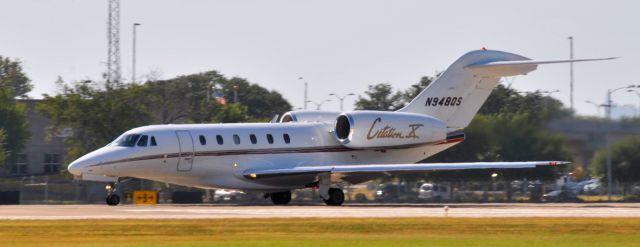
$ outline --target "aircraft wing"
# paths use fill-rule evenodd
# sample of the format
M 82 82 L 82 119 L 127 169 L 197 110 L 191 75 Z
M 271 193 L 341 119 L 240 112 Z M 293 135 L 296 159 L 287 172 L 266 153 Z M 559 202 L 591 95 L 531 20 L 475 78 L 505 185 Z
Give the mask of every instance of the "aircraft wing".
M 459 163 L 429 163 L 407 164 L 380 164 L 358 165 L 322 166 L 302 166 L 290 168 L 274 169 L 250 169 L 243 171 L 243 176 L 250 179 L 258 179 L 297 175 L 304 175 L 326 173 L 336 174 L 369 173 L 404 172 L 419 172 L 426 171 L 449 170 L 480 169 L 502 169 L 525 168 L 534 168 L 538 166 L 553 166 L 567 164 L 570 162 L 560 161 L 530 161 L 526 162 L 481 162 Z

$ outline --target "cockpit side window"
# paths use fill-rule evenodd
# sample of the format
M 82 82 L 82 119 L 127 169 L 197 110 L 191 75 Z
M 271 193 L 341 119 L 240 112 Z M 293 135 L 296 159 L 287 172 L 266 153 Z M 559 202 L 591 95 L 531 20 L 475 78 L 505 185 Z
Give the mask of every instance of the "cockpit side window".
M 141 135 L 139 134 L 130 134 L 124 136 L 117 141 L 117 146 L 134 147 Z
M 151 136 L 150 141 L 150 146 L 157 146 L 157 144 L 154 136 Z
M 148 146 L 147 145 L 148 140 L 148 136 L 146 135 L 142 135 L 137 144 L 137 146 L 144 147 Z

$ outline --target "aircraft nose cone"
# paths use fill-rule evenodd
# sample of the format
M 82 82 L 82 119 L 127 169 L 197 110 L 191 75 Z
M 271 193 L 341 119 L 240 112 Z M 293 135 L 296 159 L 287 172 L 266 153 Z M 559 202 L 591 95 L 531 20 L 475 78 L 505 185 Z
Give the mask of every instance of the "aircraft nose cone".
M 82 168 L 81 170 L 82 165 L 80 160 L 76 160 L 69 164 L 69 165 L 67 169 L 69 172 L 70 173 L 76 176 L 80 176 L 82 173 Z
M 91 164 L 93 159 L 92 159 L 90 155 L 86 155 L 77 159 L 71 163 L 69 165 L 67 168 L 68 172 L 76 176 L 81 176 L 83 172 L 87 172 L 86 171 Z

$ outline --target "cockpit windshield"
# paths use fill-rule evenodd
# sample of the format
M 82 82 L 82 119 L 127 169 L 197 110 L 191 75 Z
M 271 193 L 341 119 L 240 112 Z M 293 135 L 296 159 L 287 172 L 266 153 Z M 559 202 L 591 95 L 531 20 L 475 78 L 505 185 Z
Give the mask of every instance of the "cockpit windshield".
M 122 137 L 117 140 L 116 143 L 118 146 L 133 147 L 137 142 L 141 135 L 139 134 L 130 134 Z

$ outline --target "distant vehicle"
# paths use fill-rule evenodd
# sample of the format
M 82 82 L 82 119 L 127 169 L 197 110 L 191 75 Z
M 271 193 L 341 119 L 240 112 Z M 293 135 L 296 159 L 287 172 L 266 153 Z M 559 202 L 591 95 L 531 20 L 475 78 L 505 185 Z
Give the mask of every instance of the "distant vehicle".
M 426 183 L 420 186 L 418 194 L 418 199 L 422 201 L 433 201 L 437 202 L 450 200 L 450 190 L 448 186 L 436 184 Z
M 395 184 L 380 184 L 377 189 L 375 193 L 375 200 L 379 202 L 387 202 L 406 201 L 410 201 L 415 200 L 415 196 L 411 196 L 411 194 L 415 194 L 407 191 L 406 187 Z
M 543 195 L 542 200 L 544 202 L 581 202 L 582 200 L 578 198 L 576 193 L 575 193 L 571 190 L 556 190 L 554 191 L 553 191 Z
M 633 186 L 631 190 L 631 194 L 638 195 L 640 195 L 640 185 L 636 185 L 634 186 Z
M 291 111 L 269 123 L 187 124 L 151 125 L 128 130 L 111 143 L 72 162 L 67 168 L 70 173 L 83 180 L 108 182 L 105 201 L 109 205 L 120 204 L 120 197 L 116 191 L 117 184 L 132 177 L 207 189 L 222 188 L 264 193 L 276 205 L 288 204 L 291 200 L 291 190 L 314 187 L 327 205 L 342 205 L 345 197 L 340 185 L 360 183 L 397 172 L 416 173 L 438 170 L 503 169 L 534 168 L 538 166 L 552 166 L 568 163 L 559 161 L 476 162 L 444 163 L 416 163 L 456 145 L 466 139 L 462 129 L 467 127 L 502 78 L 527 74 L 537 69 L 537 65 L 612 59 L 534 60 L 512 53 L 483 49 L 469 52 L 457 60 L 408 104 L 395 112 L 375 111 L 322 112 L 316 111 Z
M 570 176 L 564 175 L 566 176 L 561 176 L 556 182 L 556 188 L 560 188 L 564 190 L 570 190 L 574 193 L 577 194 L 582 192 L 584 184 L 584 182 L 580 182 L 574 181 Z
M 247 195 L 243 192 L 234 190 L 216 190 L 214 196 L 214 201 L 233 201 L 237 200 L 242 199 Z
M 586 183 L 583 187 L 583 193 L 587 194 L 592 195 L 600 194 L 602 185 L 601 182 L 596 179 L 589 180 L 590 182 L 591 183 Z

